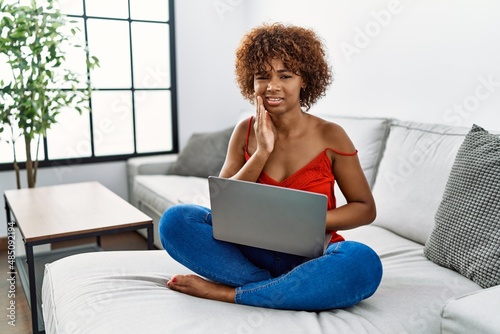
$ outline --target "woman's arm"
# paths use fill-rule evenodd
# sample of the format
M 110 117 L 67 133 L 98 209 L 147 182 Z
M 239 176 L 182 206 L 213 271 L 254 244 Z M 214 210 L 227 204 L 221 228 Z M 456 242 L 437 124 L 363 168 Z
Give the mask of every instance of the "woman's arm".
M 343 230 L 355 228 L 364 225 L 372 223 L 375 219 L 376 215 L 376 207 L 372 193 L 361 166 L 357 155 L 353 156 L 347 156 L 332 152 L 332 170 L 340 189 L 347 200 L 347 204 L 327 212 L 327 230 Z M 331 141 L 331 147 L 343 152 L 355 152 L 355 148 L 349 137 L 341 127 L 337 125 L 329 126 L 329 138 Z

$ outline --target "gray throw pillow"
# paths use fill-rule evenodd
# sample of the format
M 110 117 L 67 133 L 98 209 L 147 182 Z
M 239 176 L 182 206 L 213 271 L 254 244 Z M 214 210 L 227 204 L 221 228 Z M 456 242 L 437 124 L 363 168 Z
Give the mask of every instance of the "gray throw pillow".
M 443 197 L 435 217 L 436 224 L 425 245 L 424 250 L 425 256 L 435 263 L 454 270 L 473 281 L 482 287 L 486 288 L 500 284 L 500 137 L 489 133 L 477 125 L 473 125 L 457 153 L 445 190 Z
M 189 138 L 188 142 L 184 148 L 180 153 L 177 160 L 169 169 L 168 174 L 187 176 L 207 177 L 211 175 L 218 175 L 225 160 L 229 140 L 234 128 L 228 128 L 220 131 L 207 133 L 195 133 Z

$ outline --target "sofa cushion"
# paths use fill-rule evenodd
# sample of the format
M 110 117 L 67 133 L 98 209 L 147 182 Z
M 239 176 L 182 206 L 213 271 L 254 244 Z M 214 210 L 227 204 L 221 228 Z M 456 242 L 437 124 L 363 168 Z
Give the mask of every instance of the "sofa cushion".
M 484 288 L 500 284 L 500 138 L 489 133 L 475 124 L 464 141 L 458 152 L 446 186 L 442 201 L 437 211 L 435 220 L 436 224 L 425 246 L 425 254 L 429 259 L 438 264 L 455 270 L 477 283 Z
M 450 173 L 457 151 L 470 129 L 465 127 L 455 127 L 444 125 L 397 121 L 393 121 L 387 141 L 383 157 L 379 166 L 373 192 L 377 207 L 377 217 L 374 224 L 388 229 L 400 235 L 424 245 L 428 238 L 434 226 L 434 216 L 441 201 L 447 179 Z
M 441 325 L 441 333 L 446 334 L 468 334 L 472 333 L 493 334 L 498 334 L 500 329 L 500 317 L 496 316 L 492 316 L 495 311 L 500 310 L 500 286 L 496 286 L 488 289 L 483 289 L 475 291 L 460 297 L 449 300 L 443 308 L 441 315 L 442 316 Z
M 341 116 L 317 115 L 326 120 L 339 124 L 347 133 L 358 151 L 359 160 L 369 184 L 373 186 L 377 172 L 378 167 L 384 150 L 385 144 L 389 131 L 390 119 L 386 118 L 369 118 Z M 337 202 L 337 207 L 347 203 L 338 186 L 335 182 L 335 191 Z
M 135 177 L 134 187 L 134 191 L 138 204 L 139 209 L 142 209 L 142 206 L 147 205 L 149 210 L 153 211 L 156 215 L 161 216 L 165 210 L 174 205 L 181 203 L 200 204 L 198 205 L 209 206 L 209 194 L 208 182 L 206 178 L 192 177 L 173 175 L 139 175 Z
M 218 175 L 224 162 L 226 156 L 229 140 L 233 130 L 232 127 L 217 132 L 201 133 L 194 133 L 189 139 L 187 144 L 181 151 L 175 163 L 168 169 L 168 174 L 187 176 L 207 177 L 211 175 Z

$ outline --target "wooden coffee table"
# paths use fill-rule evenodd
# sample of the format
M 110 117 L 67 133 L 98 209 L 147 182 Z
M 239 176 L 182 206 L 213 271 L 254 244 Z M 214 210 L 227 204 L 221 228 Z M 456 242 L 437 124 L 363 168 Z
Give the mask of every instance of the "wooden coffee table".
M 8 190 L 4 193 L 8 230 L 15 226 L 19 229 L 22 236 L 26 253 L 27 271 L 23 259 L 18 258 L 16 264 L 31 310 L 33 333 L 44 332 L 43 319 L 40 306 L 37 302 L 40 298 L 40 288 L 37 289 L 37 279 L 35 273 L 35 258 L 33 250 L 33 246 L 90 237 L 96 237 L 96 245 L 93 250 L 100 249 L 100 236 L 115 233 L 147 229 L 148 249 L 153 249 L 153 224 L 152 219 L 98 182 L 85 182 L 79 183 L 15 190 Z M 41 262 L 51 262 L 58 258 L 79 252 L 88 251 L 81 248 L 70 250 L 49 251 L 44 254 L 36 254 L 37 265 Z M 39 287 L 42 277 L 38 278 Z M 10 265 L 10 271 L 16 270 Z

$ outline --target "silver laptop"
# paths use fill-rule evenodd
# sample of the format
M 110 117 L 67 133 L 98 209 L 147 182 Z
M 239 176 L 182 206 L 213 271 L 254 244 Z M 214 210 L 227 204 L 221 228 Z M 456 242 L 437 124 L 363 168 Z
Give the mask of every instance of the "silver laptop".
M 209 184 L 212 215 L 213 235 L 215 239 L 312 258 L 322 256 L 329 240 L 329 235 L 325 235 L 326 222 L 327 200 L 326 195 L 251 182 L 228 179 L 211 176 L 208 179 Z

